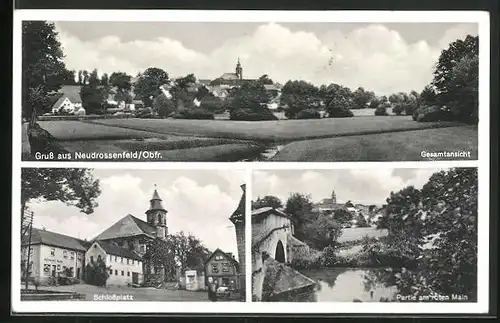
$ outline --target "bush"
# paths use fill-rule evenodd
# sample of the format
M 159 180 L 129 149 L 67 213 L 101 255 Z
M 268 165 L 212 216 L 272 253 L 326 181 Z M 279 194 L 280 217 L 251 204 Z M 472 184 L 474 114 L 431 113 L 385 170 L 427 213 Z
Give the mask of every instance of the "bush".
M 206 111 L 209 111 L 213 113 L 222 113 L 227 110 L 227 103 L 225 102 L 221 99 L 217 97 L 213 97 L 207 96 L 201 100 L 200 107 L 202 109 Z
M 296 118 L 297 119 L 320 119 L 321 117 L 321 116 L 318 110 L 314 109 L 306 109 L 297 113 Z
M 377 107 L 374 113 L 375 116 L 388 116 L 388 115 L 387 111 L 386 106 L 382 106 L 382 105 L 378 107 Z
M 291 264 L 292 268 L 299 269 L 318 268 L 323 267 L 324 263 L 323 253 L 319 251 L 312 249 L 308 248 L 306 252 L 298 254 L 294 254 Z
M 275 120 L 279 120 L 270 110 L 266 108 L 262 108 L 262 109 L 258 111 L 254 111 L 247 109 L 240 108 L 238 109 L 233 109 L 230 113 L 230 120 L 241 121 L 256 121 Z
M 162 93 L 155 98 L 153 102 L 153 108 L 161 118 L 165 118 L 175 111 L 175 106 L 173 102 L 169 99 Z
M 331 118 L 338 118 L 353 117 L 354 115 L 350 109 L 346 108 L 339 108 L 335 109 L 332 109 L 328 111 L 328 117 Z
M 402 115 L 402 114 L 405 110 L 404 106 L 402 104 L 398 103 L 396 103 L 392 109 L 392 112 L 397 115 Z
M 213 120 L 214 118 L 214 114 L 204 109 L 198 108 L 195 109 L 179 111 L 175 113 L 174 113 L 172 117 L 176 119 L 188 119 L 207 120 Z
M 416 110 L 412 116 L 413 120 L 420 122 L 445 121 L 450 121 L 454 119 L 453 113 L 448 109 L 439 107 L 439 106 L 434 105 L 432 106 L 424 106 Z

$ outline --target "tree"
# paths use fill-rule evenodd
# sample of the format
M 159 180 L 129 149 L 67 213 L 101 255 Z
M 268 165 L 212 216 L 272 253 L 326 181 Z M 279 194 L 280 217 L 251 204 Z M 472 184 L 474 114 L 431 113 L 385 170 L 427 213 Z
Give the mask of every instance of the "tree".
M 272 79 L 271 80 L 267 74 L 265 74 L 260 77 L 259 76 L 258 82 L 265 85 L 266 84 L 272 84 L 274 83 Z
M 342 225 L 346 225 L 350 224 L 353 219 L 353 214 L 347 210 L 343 209 L 339 209 L 334 211 L 333 216 L 336 222 Z
M 452 42 L 447 49 L 443 50 L 440 55 L 434 71 L 434 76 L 432 84 L 437 90 L 439 103 L 444 106 L 449 102 L 454 101 L 455 92 L 451 89 L 454 87 L 453 76 L 453 69 L 456 65 L 459 62 L 466 56 L 478 56 L 479 52 L 479 37 L 475 36 L 467 35 L 465 39 L 461 40 L 461 39 Z
M 330 246 L 335 247 L 338 238 L 341 236 L 342 232 L 340 227 L 338 223 L 334 220 L 327 216 L 320 215 L 315 221 L 310 222 L 306 223 L 304 229 L 305 233 L 305 237 L 304 241 L 310 246 L 315 249 L 320 250 Z
M 157 238 L 153 239 L 149 241 L 146 247 L 146 252 L 143 257 L 146 262 L 150 265 L 157 270 L 161 269 L 165 272 L 165 277 L 164 277 L 166 281 L 174 281 L 176 276 L 176 268 L 175 249 L 174 240 L 171 235 L 167 235 L 165 240 Z
M 278 197 L 267 195 L 269 196 L 265 196 L 262 198 L 257 198 L 257 200 L 256 201 L 252 203 L 252 209 L 256 209 L 264 207 L 271 207 L 277 209 L 284 207 L 281 201 Z
M 141 99 L 144 103 L 146 107 L 150 107 L 152 105 L 153 99 L 161 93 L 160 86 L 165 85 L 169 80 L 168 75 L 164 70 L 154 67 L 150 67 L 140 76 L 136 83 L 134 91 Z
M 370 102 L 375 96 L 376 95 L 372 92 L 366 91 L 363 87 L 359 87 L 357 90 L 352 93 L 352 97 L 353 101 L 352 105 L 352 109 L 360 109 L 367 108 Z
M 88 263 L 85 268 L 85 279 L 84 279 L 87 284 L 98 286 L 105 286 L 106 282 L 109 277 L 109 271 L 111 268 L 111 266 L 106 267 L 105 261 L 101 259 L 96 260 L 98 261 Z
M 322 98 L 325 105 L 325 109 L 329 117 L 351 117 L 354 115 L 350 110 L 353 100 L 353 94 L 349 88 L 336 84 L 331 84 L 323 90 L 325 91 Z
M 478 106 L 479 60 L 478 55 L 468 55 L 461 58 L 451 70 L 448 92 L 450 100 L 448 104 L 452 112 L 458 120 L 468 122 L 477 123 L 478 119 Z
M 101 77 L 101 85 L 106 86 L 108 86 L 110 83 L 109 77 L 107 73 L 104 73 Z
M 82 83 L 83 85 L 83 71 L 81 70 L 78 71 L 78 76 L 77 83 L 81 85 Z
M 91 170 L 84 168 L 22 168 L 21 173 L 21 181 L 22 185 L 21 192 L 21 210 L 23 211 L 28 203 L 33 200 L 59 201 L 78 208 L 85 214 L 91 214 L 97 206 L 97 198 L 101 193 L 99 180 L 94 178 Z
M 161 118 L 165 118 L 169 116 L 171 113 L 175 112 L 175 104 L 162 93 L 155 98 L 153 102 L 153 109 Z
M 203 245 L 199 239 L 192 235 L 187 236 L 182 232 L 175 234 L 169 236 L 172 242 L 173 250 L 176 260 L 182 272 L 189 268 L 189 269 L 196 270 L 200 272 L 204 270 L 204 264 L 210 255 L 210 251 Z
M 437 94 L 432 85 L 426 85 L 420 94 L 419 99 L 419 105 L 426 106 L 432 106 L 437 104 Z
M 63 72 L 63 82 L 62 80 L 63 85 L 74 85 L 76 81 L 75 80 L 75 70 L 66 70 L 66 68 Z
M 127 73 L 119 72 L 115 72 L 110 75 L 109 80 L 109 84 L 114 87 L 121 91 L 130 91 L 131 87 L 131 76 L 126 74 Z
M 89 83 L 89 74 L 87 70 L 83 70 L 82 73 L 82 84 L 84 84 L 84 85 Z
M 95 69 L 88 78 L 88 82 L 81 87 L 80 92 L 80 96 L 82 101 L 82 105 L 85 110 L 87 114 L 98 114 L 103 112 L 103 108 L 106 94 L 106 89 L 99 87 L 99 80 L 97 77 L 97 72 Z
M 285 111 L 287 118 L 295 118 L 300 111 L 308 109 L 314 108 L 318 109 L 321 104 L 321 99 L 319 95 L 319 89 L 312 84 L 304 81 L 289 81 L 282 87 L 281 98 L 281 102 L 289 107 Z
M 50 92 L 59 90 L 62 85 L 67 72 L 64 64 L 62 60 L 64 55 L 58 38 L 58 34 L 53 23 L 49 23 L 45 21 L 23 21 L 22 26 L 22 113 L 23 117 L 28 118 L 32 117 L 34 111 L 37 116 L 38 110 L 42 108 L 43 98 Z
M 294 193 L 289 196 L 286 202 L 285 209 L 284 211 L 292 216 L 295 224 L 295 236 L 302 241 L 305 237 L 305 225 L 314 219 L 312 212 L 313 204 L 310 196 L 299 193 Z

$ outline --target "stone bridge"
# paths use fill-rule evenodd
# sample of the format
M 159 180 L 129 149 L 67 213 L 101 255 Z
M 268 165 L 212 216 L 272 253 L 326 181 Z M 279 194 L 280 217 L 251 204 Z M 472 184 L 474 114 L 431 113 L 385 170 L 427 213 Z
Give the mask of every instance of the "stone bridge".
M 266 291 L 264 286 L 266 280 L 270 277 L 265 275 L 271 262 L 273 267 L 280 266 L 286 269 L 292 276 L 287 279 L 297 278 L 299 275 L 308 278 L 298 273 L 294 274 L 293 269 L 287 267 L 293 260 L 294 255 L 304 250 L 308 250 L 308 246 L 304 243 L 293 236 L 294 230 L 294 226 L 291 217 L 287 214 L 277 209 L 266 207 L 252 211 L 252 296 L 255 301 L 259 301 L 269 292 L 277 294 L 278 290 Z M 302 283 L 306 283 L 310 284 L 310 281 L 303 279 Z M 281 270 L 273 270 L 279 274 Z M 274 277 L 275 280 L 279 280 L 279 277 Z M 293 282 L 288 283 L 293 284 Z

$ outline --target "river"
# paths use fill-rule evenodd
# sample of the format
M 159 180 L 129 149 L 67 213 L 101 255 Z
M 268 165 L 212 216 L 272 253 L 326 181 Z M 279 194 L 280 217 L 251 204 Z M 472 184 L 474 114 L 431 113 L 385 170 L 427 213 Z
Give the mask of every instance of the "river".
M 317 282 L 314 298 L 316 302 L 352 302 L 355 300 L 363 302 L 378 302 L 382 298 L 392 300 L 397 292 L 396 286 L 385 287 L 383 283 L 377 281 L 374 274 L 376 269 L 364 268 L 322 268 L 324 269 L 304 270 L 300 270 L 301 273 L 309 277 Z

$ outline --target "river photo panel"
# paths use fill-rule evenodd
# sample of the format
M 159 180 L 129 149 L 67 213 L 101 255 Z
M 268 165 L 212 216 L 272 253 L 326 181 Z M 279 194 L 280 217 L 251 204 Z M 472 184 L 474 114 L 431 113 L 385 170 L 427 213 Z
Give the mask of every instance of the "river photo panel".
M 254 170 L 252 177 L 252 300 L 264 302 L 477 302 L 478 275 L 477 271 L 478 247 L 478 168 L 459 168 L 441 168 L 302 170 Z

